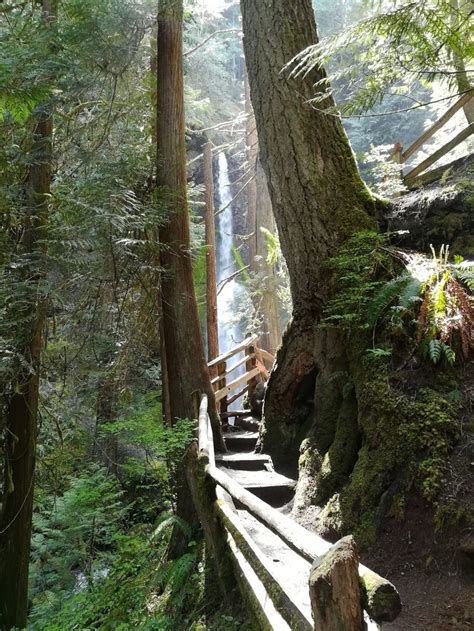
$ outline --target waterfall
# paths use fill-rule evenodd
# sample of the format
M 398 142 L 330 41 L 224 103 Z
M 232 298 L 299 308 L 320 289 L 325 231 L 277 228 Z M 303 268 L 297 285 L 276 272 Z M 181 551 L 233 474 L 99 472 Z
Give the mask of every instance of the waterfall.
M 219 293 L 217 298 L 219 331 L 219 350 L 220 354 L 227 352 L 242 340 L 243 333 L 235 315 L 238 307 L 239 297 L 242 293 L 242 287 L 234 278 L 222 285 L 223 281 L 237 271 L 238 268 L 232 251 L 233 241 L 233 215 L 231 202 L 232 198 L 228 169 L 228 162 L 225 153 L 221 152 L 218 157 L 218 190 L 219 208 L 226 208 L 218 216 L 217 263 L 217 276 Z M 236 370 L 232 375 L 233 379 L 239 374 Z
M 225 154 L 221 152 L 218 157 L 218 185 L 217 189 L 219 208 L 226 208 L 223 212 L 219 213 L 217 219 L 218 234 L 217 241 L 217 268 L 218 294 L 217 298 L 219 350 L 220 355 L 230 350 L 243 340 L 245 332 L 237 314 L 242 306 L 242 300 L 245 296 L 245 288 L 234 278 L 223 284 L 221 283 L 239 269 L 232 250 L 234 244 L 233 239 L 234 230 L 232 206 L 231 202 L 232 198 L 228 169 L 228 162 Z M 245 373 L 245 365 L 241 365 L 229 375 L 228 382 Z M 242 396 L 231 404 L 231 409 L 240 409 L 242 405 Z M 229 368 L 244 356 L 242 351 L 231 359 Z M 234 425 L 234 419 L 229 419 L 230 424 Z

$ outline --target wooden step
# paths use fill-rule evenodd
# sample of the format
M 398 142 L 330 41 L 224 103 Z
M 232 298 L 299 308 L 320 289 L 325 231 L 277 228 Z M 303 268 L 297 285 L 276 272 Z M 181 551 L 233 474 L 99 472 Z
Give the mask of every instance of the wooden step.
M 244 430 L 237 430 L 239 431 L 227 432 L 223 435 L 226 443 L 227 449 L 233 452 L 250 452 L 254 450 L 258 439 L 258 433 Z
M 216 462 L 218 466 L 221 465 L 233 469 L 249 470 L 253 471 L 266 470 L 272 470 L 273 466 L 272 461 L 270 456 L 265 454 L 245 453 L 240 452 L 234 453 L 229 452 L 224 454 L 216 454 Z
M 223 466 L 218 466 L 223 470 L 238 483 L 264 501 L 274 507 L 278 507 L 282 506 L 290 501 L 294 494 L 295 481 L 273 471 L 256 471 L 236 469 L 230 469 Z

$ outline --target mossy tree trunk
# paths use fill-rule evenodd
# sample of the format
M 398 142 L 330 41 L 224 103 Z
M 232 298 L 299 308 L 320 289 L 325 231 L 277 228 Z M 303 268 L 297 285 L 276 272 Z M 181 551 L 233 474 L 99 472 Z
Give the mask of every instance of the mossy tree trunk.
M 282 248 L 288 266 L 293 304 L 293 316 L 277 356 L 277 366 L 270 376 L 264 407 L 263 449 L 271 453 L 277 462 L 296 457 L 300 443 L 313 422 L 324 424 L 328 450 L 337 434 L 337 422 L 340 413 L 347 425 L 347 404 L 342 405 L 340 389 L 328 387 L 332 397 L 318 400 L 317 382 L 330 384 L 330 374 L 345 369 L 344 347 L 336 335 L 328 345 L 327 336 L 318 331 L 318 324 L 329 293 L 323 264 L 353 232 L 376 227 L 374 203 L 359 174 L 353 153 L 339 117 L 322 113 L 307 102 L 314 96 L 314 83 L 325 78 L 324 70 L 315 70 L 302 79 L 291 79 L 283 67 L 305 48 L 317 42 L 316 24 L 310 0 L 264 0 L 257 2 L 241 0 L 245 52 L 253 107 L 257 123 L 261 161 L 265 171 Z M 332 100 L 328 98 L 324 106 L 333 105 Z

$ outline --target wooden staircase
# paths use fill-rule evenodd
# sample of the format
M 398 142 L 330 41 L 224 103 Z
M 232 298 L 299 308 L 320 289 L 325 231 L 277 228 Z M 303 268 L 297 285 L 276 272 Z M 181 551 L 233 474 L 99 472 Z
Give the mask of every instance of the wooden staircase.
M 296 482 L 275 471 L 270 455 L 255 453 L 258 436 L 259 423 L 249 415 L 236 413 L 235 425 L 226 427 L 224 438 L 227 452 L 215 454 L 213 432 L 207 410 L 207 397 L 203 394 L 199 414 L 198 444 L 191 449 L 187 474 L 195 505 L 203 526 L 210 557 L 214 559 L 215 568 L 225 597 L 226 566 L 230 560 L 235 578 L 257 629 L 283 631 L 309 631 L 316 628 L 313 618 L 315 603 L 325 608 L 327 599 L 320 597 L 314 587 L 315 563 L 326 562 L 334 552 L 334 546 L 295 522 L 283 509 L 293 497 Z M 356 556 L 352 569 L 352 582 L 357 591 L 347 590 L 339 583 L 344 602 L 335 599 L 327 626 L 323 629 L 318 624 L 318 631 L 334 630 L 357 631 L 381 629 L 380 622 L 393 620 L 401 608 L 398 592 L 390 582 L 359 563 Z M 225 369 L 214 378 L 217 399 L 224 402 L 223 420 L 230 418 L 227 396 L 232 388 L 242 387 L 242 377 L 227 383 L 224 359 L 215 359 L 212 365 Z M 255 366 L 250 362 L 259 357 L 255 337 L 238 346 L 238 352 L 246 351 L 246 391 L 255 377 Z M 364 593 L 364 613 L 356 627 L 340 625 L 351 597 L 361 612 L 362 596 L 359 592 L 359 582 Z M 224 358 L 233 357 L 231 351 Z M 334 580 L 341 580 L 334 573 Z
M 258 432 L 240 428 L 242 426 L 247 427 L 253 422 L 255 430 L 259 425 L 258 420 L 248 417 L 244 419 L 236 419 L 235 430 L 223 433 L 228 453 L 216 455 L 216 465 L 219 469 L 223 470 L 235 481 L 271 506 L 279 508 L 286 504 L 293 498 L 296 481 L 275 472 L 270 455 L 253 453 L 255 449 L 258 437 Z

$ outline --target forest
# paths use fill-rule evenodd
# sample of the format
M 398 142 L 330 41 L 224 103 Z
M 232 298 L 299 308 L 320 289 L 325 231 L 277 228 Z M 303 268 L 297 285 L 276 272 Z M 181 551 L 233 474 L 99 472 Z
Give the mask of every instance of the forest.
M 27 630 L 316 631 L 466 631 L 474 627 L 474 80 L 473 4 L 467 0 L 0 0 L 0 631 Z

